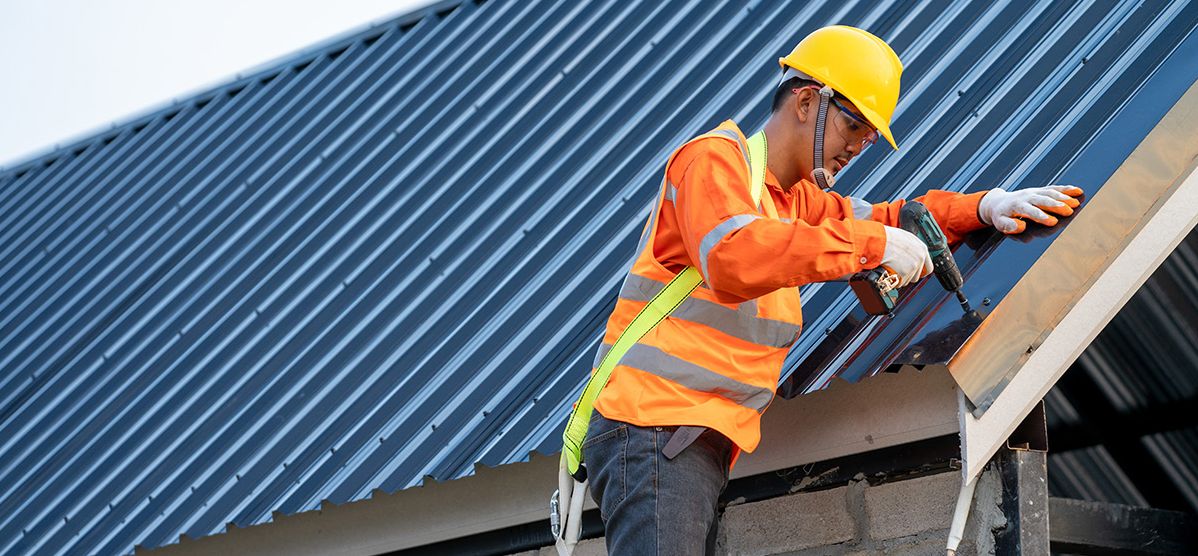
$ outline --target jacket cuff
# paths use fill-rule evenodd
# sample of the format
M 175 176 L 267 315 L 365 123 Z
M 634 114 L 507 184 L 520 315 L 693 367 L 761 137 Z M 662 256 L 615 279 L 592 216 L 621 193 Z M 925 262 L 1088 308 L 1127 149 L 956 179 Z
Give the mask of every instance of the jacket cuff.
M 858 270 L 874 268 L 881 264 L 886 246 L 886 236 L 885 227 L 880 221 L 848 219 L 847 221 L 852 223 L 853 229 L 854 253 L 856 267 Z
M 946 233 L 950 231 L 956 235 L 962 236 L 987 226 L 980 219 L 978 209 L 980 201 L 990 190 L 960 195 L 950 201 L 949 220 L 946 224 Z

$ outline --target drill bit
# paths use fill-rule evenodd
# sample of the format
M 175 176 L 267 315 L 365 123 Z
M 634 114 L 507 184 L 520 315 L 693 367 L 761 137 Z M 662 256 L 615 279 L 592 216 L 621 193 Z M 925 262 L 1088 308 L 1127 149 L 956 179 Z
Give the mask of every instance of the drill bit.
M 957 289 L 955 293 L 958 300 L 965 313 L 971 313 L 972 309 L 967 299 L 961 290 Z

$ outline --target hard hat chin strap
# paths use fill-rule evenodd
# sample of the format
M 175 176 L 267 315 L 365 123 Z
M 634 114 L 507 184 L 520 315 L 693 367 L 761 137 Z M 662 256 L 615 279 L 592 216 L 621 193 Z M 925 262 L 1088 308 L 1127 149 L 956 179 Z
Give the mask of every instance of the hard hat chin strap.
M 835 93 L 832 88 L 826 85 L 819 90 L 820 100 L 815 127 L 813 169 L 812 174 L 817 185 L 822 189 L 829 189 L 833 187 L 835 182 L 832 173 L 823 167 L 823 152 L 826 122 L 829 102 Z

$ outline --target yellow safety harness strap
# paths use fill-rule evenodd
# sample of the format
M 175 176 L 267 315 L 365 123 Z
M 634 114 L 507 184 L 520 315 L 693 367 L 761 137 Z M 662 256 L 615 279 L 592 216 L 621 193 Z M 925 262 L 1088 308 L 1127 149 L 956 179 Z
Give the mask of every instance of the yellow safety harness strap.
M 759 131 L 747 140 L 748 146 L 751 186 L 750 191 L 754 206 L 761 207 L 761 199 L 764 193 L 764 179 L 766 167 L 767 145 L 764 131 Z
M 579 482 L 586 480 L 582 465 L 582 445 L 586 437 L 595 400 L 610 378 L 612 372 L 626 352 L 681 304 L 702 282 L 701 274 L 693 267 L 686 267 L 641 309 L 602 359 L 588 381 L 568 420 L 563 436 L 563 456 L 568 472 Z M 759 208 L 764 189 L 765 160 L 767 151 L 764 132 L 759 132 L 748 140 L 748 147 L 752 200 Z

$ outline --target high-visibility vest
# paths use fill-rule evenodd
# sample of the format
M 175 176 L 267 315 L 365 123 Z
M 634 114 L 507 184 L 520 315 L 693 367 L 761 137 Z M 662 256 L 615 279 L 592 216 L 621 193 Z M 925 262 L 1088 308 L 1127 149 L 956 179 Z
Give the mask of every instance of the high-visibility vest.
M 802 328 L 798 290 L 789 287 L 740 304 L 719 303 L 712 291 L 702 285 L 702 262 L 675 275 L 655 259 L 653 245 L 657 230 L 659 212 L 672 209 L 676 191 L 667 174 L 614 309 L 595 360 L 595 370 L 569 420 L 564 435 L 563 457 L 570 473 L 577 473 L 592 407 L 608 418 L 642 426 L 687 425 L 713 428 L 731 439 L 741 450 L 753 452 L 760 440 L 760 417 L 773 398 L 783 361 Z M 691 141 L 713 138 L 735 142 L 745 159 L 745 184 L 764 217 L 779 218 L 771 196 L 763 194 L 766 150 L 762 132 L 748 140 L 730 120 Z M 746 224 L 733 216 L 704 236 L 700 251 L 708 250 L 725 235 Z M 667 170 L 682 146 L 670 156 Z

